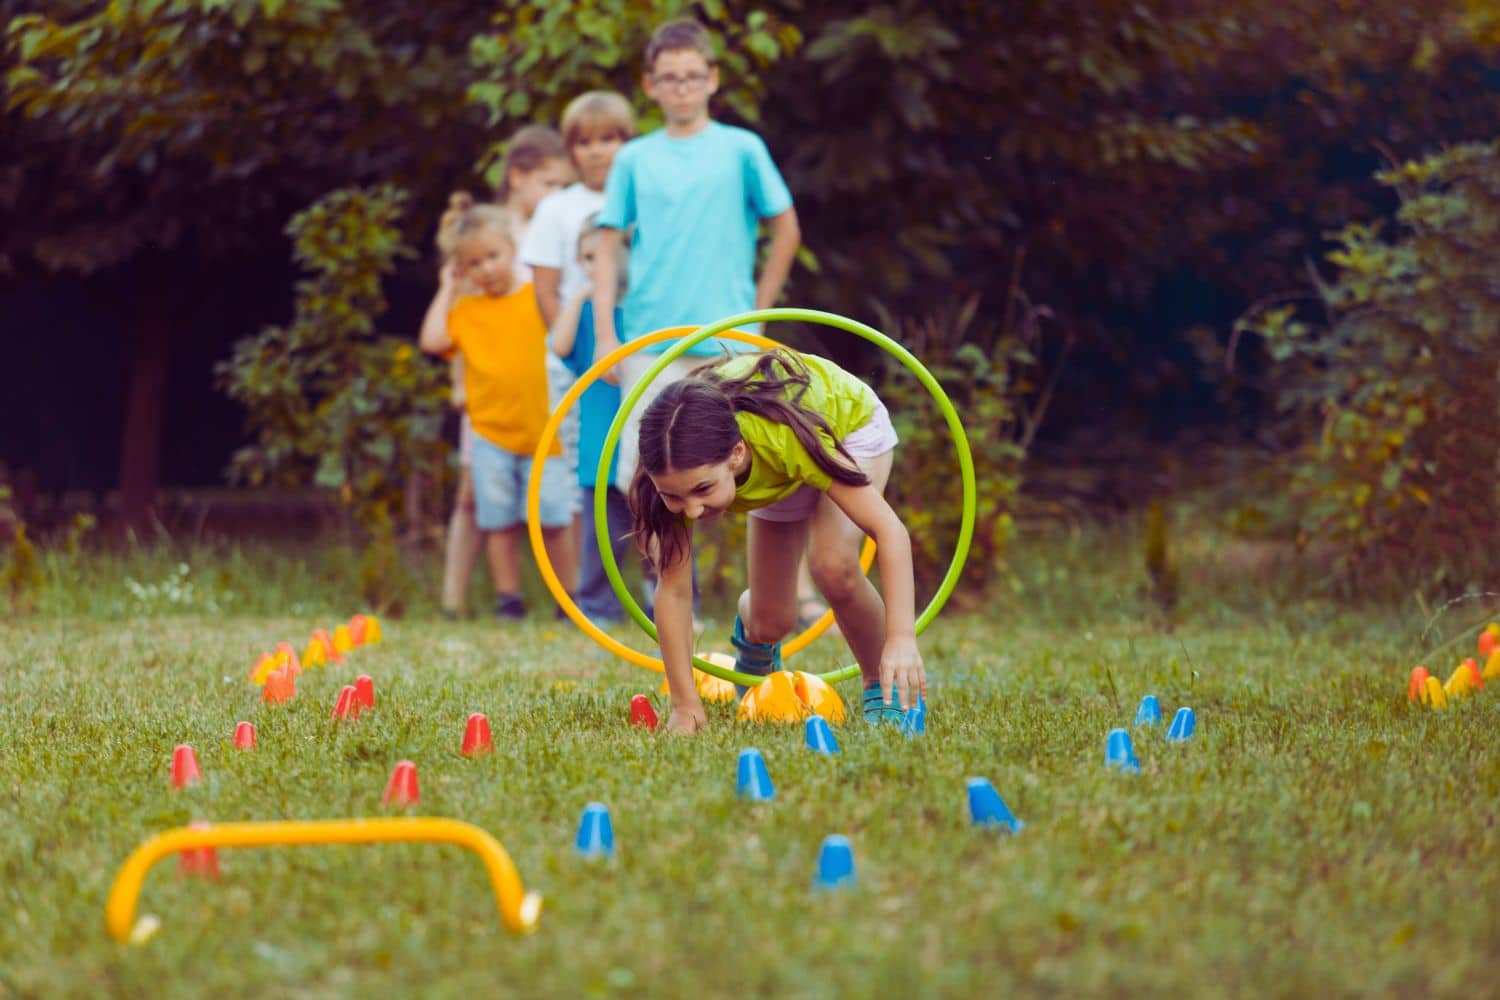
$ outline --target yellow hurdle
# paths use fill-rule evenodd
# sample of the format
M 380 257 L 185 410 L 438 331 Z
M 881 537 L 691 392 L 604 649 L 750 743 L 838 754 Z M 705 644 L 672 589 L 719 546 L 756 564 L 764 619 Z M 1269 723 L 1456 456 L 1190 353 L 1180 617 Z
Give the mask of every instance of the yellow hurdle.
M 501 918 L 509 932 L 520 934 L 534 930 L 543 904 L 541 894 L 525 891 L 518 872 L 503 846 L 491 834 L 472 824 L 453 819 L 426 817 L 228 823 L 176 828 L 146 839 L 129 855 L 117 873 L 106 903 L 106 926 L 111 936 L 120 943 L 130 940 L 138 897 L 149 869 L 161 858 L 184 851 L 222 847 L 258 847 L 327 844 L 357 844 L 403 842 L 445 843 L 465 847 L 480 856 L 490 876 Z

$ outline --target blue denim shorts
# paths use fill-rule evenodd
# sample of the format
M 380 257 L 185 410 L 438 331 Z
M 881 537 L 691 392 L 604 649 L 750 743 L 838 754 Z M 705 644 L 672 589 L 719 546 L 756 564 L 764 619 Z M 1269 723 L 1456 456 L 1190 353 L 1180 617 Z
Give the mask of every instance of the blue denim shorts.
M 532 456 L 512 453 L 477 434 L 474 438 L 471 470 L 475 494 L 477 527 L 482 531 L 496 531 L 526 522 L 526 497 L 532 464 Z M 555 456 L 547 459 L 543 470 L 539 506 L 542 526 L 557 527 L 570 525 L 577 503 L 576 477 L 570 472 L 563 456 Z

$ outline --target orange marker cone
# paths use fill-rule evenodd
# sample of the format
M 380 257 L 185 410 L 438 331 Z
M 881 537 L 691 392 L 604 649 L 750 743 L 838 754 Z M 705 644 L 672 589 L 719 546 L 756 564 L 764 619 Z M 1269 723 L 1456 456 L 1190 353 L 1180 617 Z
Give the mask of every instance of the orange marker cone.
M 367 620 L 363 614 L 355 614 L 350 620 L 348 628 L 351 640 L 354 646 L 359 646 L 365 644 Z
M 355 685 L 356 696 L 361 709 L 373 709 L 375 705 L 375 698 L 373 686 L 373 679 L 368 675 L 360 675 L 356 678 Z
M 177 746 L 174 750 L 171 768 L 171 785 L 175 790 L 201 783 L 201 774 L 195 752 L 191 745 L 183 744 Z
M 1414 702 L 1421 700 L 1425 692 L 1425 686 L 1429 673 L 1425 666 L 1418 666 L 1413 668 L 1410 676 L 1408 694 L 1408 700 Z
M 460 752 L 467 756 L 474 756 L 494 751 L 494 747 L 489 722 L 483 713 L 473 713 L 468 718 Z
M 396 764 L 384 793 L 382 801 L 383 805 L 405 808 L 419 803 L 419 789 L 415 765 L 410 761 L 401 761 Z
M 1487 628 L 1479 633 L 1477 641 L 1477 652 L 1479 657 L 1487 659 L 1500 645 L 1500 639 Z
M 656 730 L 659 720 L 657 715 L 647 696 L 639 694 L 632 697 L 630 704 L 630 721 L 633 726 L 641 726 L 650 730 Z
M 1448 704 L 1443 685 L 1437 678 L 1431 676 L 1426 680 L 1427 694 L 1423 701 L 1435 709 L 1446 709 Z
M 211 846 L 179 852 L 179 877 L 197 877 L 217 879 L 221 873 L 215 847 Z M 193 829 L 209 829 L 212 825 L 203 820 L 195 820 L 188 825 Z
M 365 623 L 364 644 L 369 645 L 379 644 L 383 639 L 379 621 L 377 617 L 372 614 L 366 617 Z
M 233 738 L 233 747 L 237 750 L 247 750 L 254 749 L 257 745 L 255 727 L 249 721 L 239 721 L 236 726 Z
M 309 668 L 327 665 L 327 654 L 321 641 L 315 637 L 310 640 L 302 659 L 304 665 Z
M 258 686 L 264 685 L 269 674 L 280 667 L 276 657 L 270 653 L 263 653 L 257 660 L 249 675 L 252 683 Z
M 1483 690 L 1484 684 L 1482 672 L 1477 662 L 1474 658 L 1467 658 L 1462 661 L 1462 666 L 1467 669 L 1469 676 L 1469 682 L 1474 690 Z
M 332 718 L 353 721 L 358 719 L 360 711 L 360 704 L 355 686 L 347 685 L 341 690 L 332 714 Z
M 347 625 L 340 625 L 335 628 L 332 639 L 335 651 L 340 654 L 348 653 L 355 647 Z
M 295 680 L 291 674 L 289 668 L 281 668 L 268 675 L 262 695 L 263 701 L 270 704 L 281 704 L 296 696 Z
M 288 642 L 282 641 L 277 644 L 276 649 L 278 660 L 282 665 L 291 667 L 292 676 L 299 676 L 302 672 L 302 665 L 293 646 Z
M 313 639 L 322 645 L 325 662 L 342 664 L 344 660 L 341 652 L 326 629 L 318 628 L 312 633 Z

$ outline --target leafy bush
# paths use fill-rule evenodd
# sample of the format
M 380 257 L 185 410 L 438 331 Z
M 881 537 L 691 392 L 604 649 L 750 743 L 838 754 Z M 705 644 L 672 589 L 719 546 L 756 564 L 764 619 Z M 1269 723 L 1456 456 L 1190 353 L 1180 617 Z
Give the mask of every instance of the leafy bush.
M 1375 175 L 1402 199 L 1391 238 L 1378 225 L 1354 224 L 1333 235 L 1338 245 L 1327 257 L 1339 269 L 1333 282 L 1319 288 L 1332 322 L 1325 328 L 1301 320 L 1293 306 L 1272 306 L 1241 321 L 1241 328 L 1260 334 L 1283 373 L 1279 393 L 1282 409 L 1315 429 L 1296 456 L 1292 486 L 1300 511 L 1300 542 L 1331 542 L 1347 575 L 1360 584 L 1388 583 L 1420 576 L 1435 584 L 1496 582 L 1500 564 L 1491 551 L 1500 533 L 1500 290 L 1493 277 L 1500 234 L 1500 143 L 1466 144 Z
M 381 334 L 374 325 L 386 306 L 380 283 L 399 258 L 413 256 L 396 228 L 406 196 L 399 189 L 385 187 L 334 191 L 292 219 L 286 230 L 294 241 L 294 259 L 313 275 L 298 284 L 294 319 L 288 327 L 269 327 L 236 343 L 232 358 L 216 367 L 224 390 L 246 407 L 252 443 L 236 451 L 229 471 L 234 480 L 251 485 L 316 486 L 335 493 L 365 529 L 377 533 L 400 503 L 406 479 L 420 469 L 430 469 L 447 454 L 441 432 L 447 389 L 443 370 L 417 352 L 410 338 Z
M 974 533 L 963 579 L 965 593 L 982 596 L 1001 573 L 1006 545 L 1014 530 L 1012 511 L 1021 480 L 1021 465 L 1050 400 L 1053 381 L 1066 353 L 1065 347 L 1048 379 L 1041 379 L 1039 355 L 1048 309 L 1031 305 L 1013 281 L 1010 304 L 999 319 L 987 319 L 980 313 L 978 297 L 922 318 L 883 324 L 922 362 L 948 395 L 963 424 L 974 462 L 977 499 Z M 896 358 L 887 356 L 879 391 L 901 439 L 886 496 L 910 531 L 919 590 L 935 591 L 951 559 L 961 526 L 962 510 L 957 461 L 949 430 L 927 388 Z

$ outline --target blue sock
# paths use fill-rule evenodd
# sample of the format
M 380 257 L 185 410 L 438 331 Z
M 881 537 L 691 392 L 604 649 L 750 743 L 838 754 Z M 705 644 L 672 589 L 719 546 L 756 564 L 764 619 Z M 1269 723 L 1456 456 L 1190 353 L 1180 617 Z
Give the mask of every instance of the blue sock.
M 766 644 L 750 642 L 746 636 L 741 618 L 737 614 L 730 642 L 736 648 L 735 669 L 740 672 L 762 676 L 784 669 L 781 658 L 781 646 L 779 642 Z M 742 697 L 749 688 L 736 684 L 737 695 Z
M 900 708 L 898 694 L 893 690 L 890 703 L 883 702 L 880 682 L 876 680 L 865 685 L 863 691 L 863 715 L 868 722 L 901 724 L 906 713 Z

